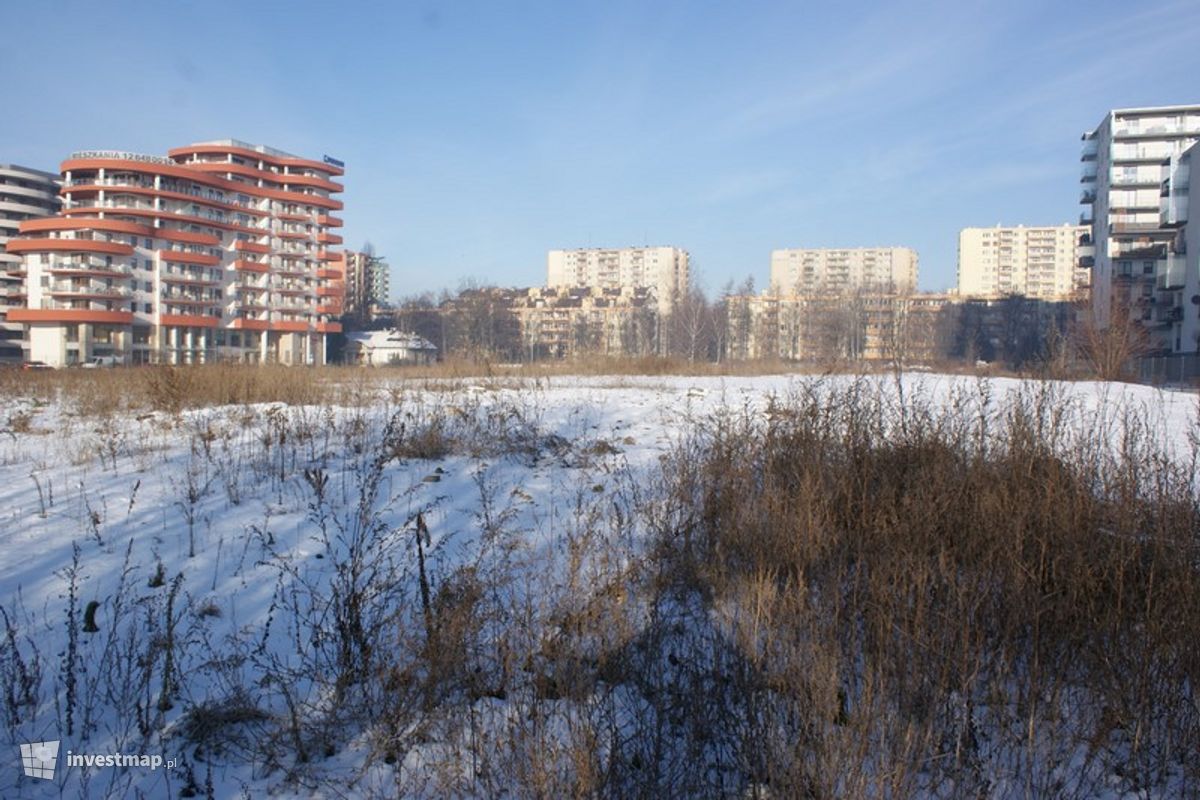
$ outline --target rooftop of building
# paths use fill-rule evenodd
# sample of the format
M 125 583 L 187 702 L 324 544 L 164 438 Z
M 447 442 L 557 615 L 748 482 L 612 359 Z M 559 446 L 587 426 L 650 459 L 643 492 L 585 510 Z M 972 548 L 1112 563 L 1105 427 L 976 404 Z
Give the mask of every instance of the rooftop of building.
M 667 249 L 686 252 L 686 249 L 675 245 L 628 245 L 630 246 L 610 247 L 593 247 L 559 248 L 551 249 L 550 253 L 618 253 L 623 251 Z
M 7 170 L 26 173 L 52 181 L 57 181 L 60 177 L 58 173 L 49 172 L 44 170 L 28 167 L 22 165 L 7 163 L 0 163 L 0 170 Z
M 1005 225 L 998 223 L 993 226 L 966 226 L 961 230 L 983 230 L 987 231 L 999 229 L 1012 230 L 1053 230 L 1063 228 L 1086 228 L 1090 226 L 1077 223 L 1067 222 L 1049 225 L 1028 225 L 1024 224 L 1010 225 Z
M 403 348 L 411 350 L 437 350 L 436 345 L 415 333 L 403 332 L 393 329 L 353 332 L 347 334 L 347 338 L 352 343 L 370 348 Z
M 263 145 L 259 145 L 231 138 L 214 140 L 191 143 L 188 147 L 201 146 L 233 147 L 250 150 L 274 157 L 302 159 L 303 157 L 281 150 Z
M 1110 114 L 1124 116 L 1154 116 L 1167 114 L 1190 113 L 1188 112 L 1200 113 L 1200 104 L 1186 104 L 1182 105 L 1135 107 L 1111 109 Z

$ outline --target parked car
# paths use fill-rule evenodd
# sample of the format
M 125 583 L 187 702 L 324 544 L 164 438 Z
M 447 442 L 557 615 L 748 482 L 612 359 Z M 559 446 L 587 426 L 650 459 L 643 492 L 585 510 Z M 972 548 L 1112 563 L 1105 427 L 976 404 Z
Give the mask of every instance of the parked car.
M 123 365 L 123 360 L 117 356 L 95 356 L 89 361 L 83 364 L 81 368 L 106 368 L 115 367 Z
M 23 370 L 49 370 L 54 368 L 42 361 L 30 361 L 25 363 L 21 366 Z

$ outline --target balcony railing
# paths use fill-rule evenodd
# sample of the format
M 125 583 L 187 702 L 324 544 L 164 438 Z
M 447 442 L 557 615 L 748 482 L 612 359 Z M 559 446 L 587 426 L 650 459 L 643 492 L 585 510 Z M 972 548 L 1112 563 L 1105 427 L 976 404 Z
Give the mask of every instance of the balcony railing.
M 1160 206 L 1160 226 L 1165 227 L 1180 227 L 1186 224 L 1188 220 L 1188 196 L 1184 194 L 1170 194 L 1162 198 Z
M 46 269 L 52 273 L 60 271 L 83 271 L 112 273 L 127 276 L 132 272 L 129 266 L 124 264 L 107 264 L 102 261 L 86 260 L 65 261 L 61 260 L 46 266 Z
M 1146 125 L 1119 125 L 1114 127 L 1113 132 L 1114 137 L 1125 138 L 1185 135 L 1195 135 L 1200 136 L 1200 122 L 1189 119 L 1182 122 L 1157 122 Z
M 124 287 L 111 287 L 103 285 L 91 284 L 53 283 L 44 289 L 46 293 L 56 295 L 74 295 L 119 298 L 128 298 L 131 293 L 129 289 Z
M 1186 284 L 1186 259 L 1176 255 L 1172 255 L 1167 258 L 1165 267 L 1159 270 L 1156 280 L 1157 288 L 1163 290 L 1172 290 L 1184 288 Z
M 1158 221 L 1151 222 L 1145 221 L 1118 221 L 1110 223 L 1110 234 L 1145 233 L 1157 231 L 1161 228 Z
M 1114 245 L 1111 258 L 1134 259 L 1161 259 L 1167 257 L 1167 243 L 1151 243 L 1137 242 Z

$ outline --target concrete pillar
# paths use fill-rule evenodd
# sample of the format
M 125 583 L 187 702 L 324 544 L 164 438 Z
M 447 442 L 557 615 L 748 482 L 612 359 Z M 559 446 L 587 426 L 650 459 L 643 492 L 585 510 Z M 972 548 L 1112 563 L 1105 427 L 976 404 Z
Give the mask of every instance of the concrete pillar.
M 194 343 L 193 328 L 187 327 L 185 333 L 185 344 L 186 350 L 185 359 L 185 363 L 194 363 L 195 359 L 194 348 Z
M 78 355 L 79 363 L 86 363 L 91 357 L 92 329 L 92 325 L 85 323 L 79 323 L 78 330 Z

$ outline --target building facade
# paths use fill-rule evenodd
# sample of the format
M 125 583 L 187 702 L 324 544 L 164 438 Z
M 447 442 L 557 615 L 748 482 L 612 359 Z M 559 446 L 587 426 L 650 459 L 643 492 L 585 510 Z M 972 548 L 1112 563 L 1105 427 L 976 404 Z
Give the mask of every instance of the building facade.
M 687 251 L 677 247 L 633 247 L 614 249 L 601 249 L 551 250 L 547 257 L 547 288 L 587 288 L 603 290 L 630 290 L 647 289 L 651 291 L 661 312 L 668 313 L 677 298 L 689 289 L 690 256 Z
M 1157 276 L 1150 324 L 1156 328 L 1173 354 L 1195 354 L 1200 352 L 1200 199 L 1200 193 L 1190 193 L 1190 178 L 1200 163 L 1200 142 L 1169 159 L 1160 197 L 1160 224 L 1175 234 L 1168 243 L 1166 263 Z
M 508 303 L 518 321 L 522 346 L 522 357 L 532 361 L 544 358 L 568 358 L 590 355 L 617 357 L 638 357 L 656 354 L 660 347 L 660 322 L 656 295 L 651 288 L 537 287 L 514 293 Z
M 861 292 L 852 294 L 829 292 L 814 294 L 735 296 L 728 298 L 727 334 L 730 358 L 742 359 L 797 361 L 815 363 L 835 361 L 888 361 L 909 363 L 933 360 L 942 357 L 949 335 L 944 329 L 947 310 L 956 307 L 959 298 L 946 294 Z
M 414 333 L 401 332 L 393 329 L 351 333 L 347 335 L 347 362 L 367 366 L 412 365 L 427 365 L 436 360 L 437 347 L 426 339 Z
M 880 247 L 882 248 L 816 249 L 797 248 L 772 251 L 770 278 L 772 292 L 780 296 L 854 292 L 862 290 L 889 293 L 903 293 L 916 291 L 918 275 L 918 256 L 915 250 L 902 247 Z
M 16 235 L 21 221 L 54 215 L 60 207 L 58 175 L 12 164 L 0 164 L 0 363 L 23 361 L 23 327 L 21 323 L 7 321 L 7 313 L 10 307 L 24 305 L 24 283 L 21 277 L 23 259 L 18 254 L 5 252 L 8 239 Z
M 368 252 L 343 251 L 340 256 L 339 268 L 345 276 L 345 313 L 365 319 L 390 306 L 390 269 L 385 259 Z
M 1092 254 L 1090 226 L 1065 224 L 1060 226 L 1024 227 L 964 228 L 959 234 L 957 285 L 959 295 L 967 297 L 999 297 L 1007 295 L 1020 295 L 1036 299 L 1065 300 L 1080 296 L 1088 288 L 1089 272 L 1083 265 L 1083 256 Z
M 1086 207 L 1080 222 L 1091 226 L 1095 252 L 1082 258 L 1092 265 L 1091 291 L 1094 320 L 1102 327 L 1109 324 L 1117 308 L 1123 317 L 1138 321 L 1151 333 L 1160 350 L 1172 351 L 1175 347 L 1174 325 L 1162 326 L 1161 312 L 1151 300 L 1169 273 L 1179 240 L 1177 228 L 1162 224 L 1162 187 L 1169 164 L 1200 138 L 1200 105 L 1149 108 L 1118 109 L 1109 112 L 1095 129 L 1083 135 L 1081 203 Z
M 343 223 L 331 213 L 341 209 L 341 162 L 304 159 L 274 149 L 231 139 L 171 149 L 166 157 L 111 151 L 79 151 L 61 164 L 63 209 L 53 218 L 23 222 L 7 251 L 22 258 L 20 272 L 25 288 L 24 307 L 10 309 L 8 320 L 25 324 L 29 334 L 29 357 L 57 367 L 85 362 L 96 356 L 116 356 L 126 363 L 200 363 L 218 359 L 295 364 L 324 363 L 326 334 L 341 330 L 333 318 L 343 291 L 340 272 L 329 267 L 340 258 L 332 248 L 343 240 L 331 231 Z

